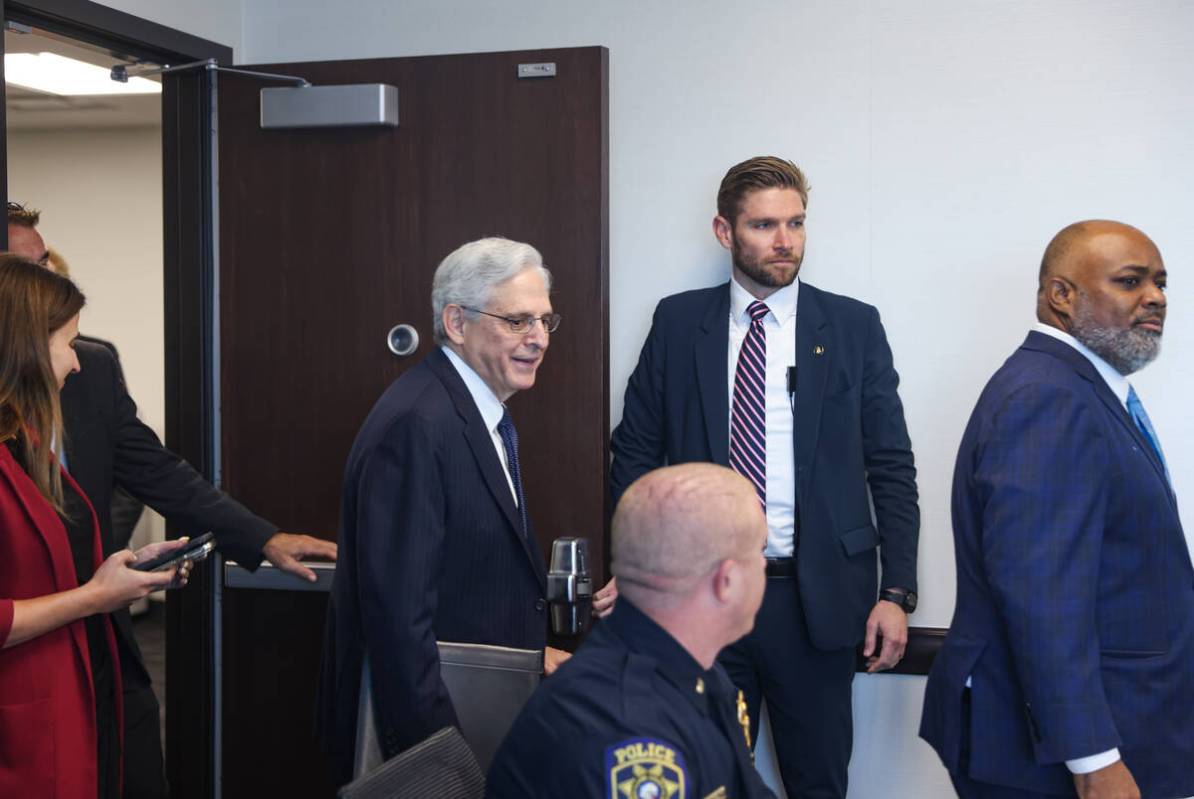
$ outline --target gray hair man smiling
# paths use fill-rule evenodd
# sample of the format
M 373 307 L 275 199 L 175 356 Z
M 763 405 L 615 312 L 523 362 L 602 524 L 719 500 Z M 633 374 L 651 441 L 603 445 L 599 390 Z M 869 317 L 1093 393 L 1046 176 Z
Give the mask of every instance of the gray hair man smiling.
M 407 370 L 382 395 L 363 424 L 349 456 L 342 495 L 341 544 L 347 554 L 336 573 L 328 619 L 318 725 L 337 785 L 350 780 L 362 675 L 372 674 L 373 709 L 383 756 L 389 758 L 446 726 L 457 724 L 456 712 L 439 672 L 438 640 L 545 650 L 545 670 L 550 674 L 567 654 L 546 646 L 545 561 L 534 536 L 519 464 L 518 437 L 504 403 L 517 392 L 530 389 L 560 320 L 550 301 L 550 276 L 534 246 L 501 238 L 486 238 L 463 245 L 443 259 L 436 271 L 431 291 L 436 347 L 422 362 Z

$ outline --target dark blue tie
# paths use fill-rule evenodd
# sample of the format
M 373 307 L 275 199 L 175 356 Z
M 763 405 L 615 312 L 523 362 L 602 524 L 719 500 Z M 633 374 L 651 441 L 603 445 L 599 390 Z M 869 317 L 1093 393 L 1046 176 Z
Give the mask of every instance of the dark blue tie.
M 503 443 L 506 455 L 507 465 L 516 496 L 521 522 L 521 533 L 526 539 L 528 531 L 528 524 L 525 499 L 521 480 L 518 453 L 518 436 L 507 410 L 498 424 L 497 429 Z
M 1167 481 L 1170 479 L 1165 459 L 1158 438 L 1150 420 L 1134 388 L 1130 387 L 1127 402 L 1127 409 L 1133 421 L 1144 436 L 1152 446 L 1162 465 Z

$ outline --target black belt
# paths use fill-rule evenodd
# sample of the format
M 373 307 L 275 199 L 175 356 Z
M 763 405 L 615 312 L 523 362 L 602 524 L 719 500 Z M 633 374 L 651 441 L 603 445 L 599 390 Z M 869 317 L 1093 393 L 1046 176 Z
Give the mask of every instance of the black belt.
M 766 558 L 766 576 L 769 578 L 795 578 L 797 574 L 795 558 L 788 557 L 786 558 Z

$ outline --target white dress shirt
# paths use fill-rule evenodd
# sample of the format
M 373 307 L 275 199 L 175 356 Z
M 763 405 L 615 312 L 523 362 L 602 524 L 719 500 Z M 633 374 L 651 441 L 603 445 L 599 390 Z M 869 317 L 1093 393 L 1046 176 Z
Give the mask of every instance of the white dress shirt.
M 516 506 L 518 506 L 518 498 L 514 488 L 507 461 L 505 447 L 497 427 L 505 412 L 505 407 L 485 382 L 462 358 L 447 346 L 441 348 L 463 380 L 489 432 Z
M 787 369 L 795 365 L 795 331 L 799 280 L 775 292 L 764 301 L 770 311 L 763 319 L 766 336 L 765 402 L 766 446 L 766 515 L 768 526 L 768 538 L 765 550 L 766 557 L 792 557 L 794 553 L 795 509 L 794 415 L 787 387 Z M 747 308 L 756 299 L 731 277 L 728 364 L 729 425 L 732 414 L 734 381 L 740 349 L 751 324 Z

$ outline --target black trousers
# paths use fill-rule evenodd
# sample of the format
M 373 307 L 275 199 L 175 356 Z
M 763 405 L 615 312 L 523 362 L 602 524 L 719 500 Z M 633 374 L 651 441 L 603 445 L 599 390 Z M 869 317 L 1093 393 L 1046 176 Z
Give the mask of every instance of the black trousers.
M 752 743 L 757 741 L 761 700 L 766 699 L 773 738 L 784 787 L 790 799 L 844 799 L 847 791 L 848 766 L 852 748 L 852 683 L 855 667 L 854 649 L 823 651 L 814 648 L 808 638 L 796 578 L 768 578 L 763 602 L 751 633 L 722 652 L 719 659 L 734 682 L 744 693 L 750 715 Z
M 149 684 L 140 685 L 135 682 L 126 686 L 124 693 L 124 731 L 123 774 L 124 780 L 123 799 L 168 799 L 169 791 L 165 775 L 160 731 L 159 704 Z

